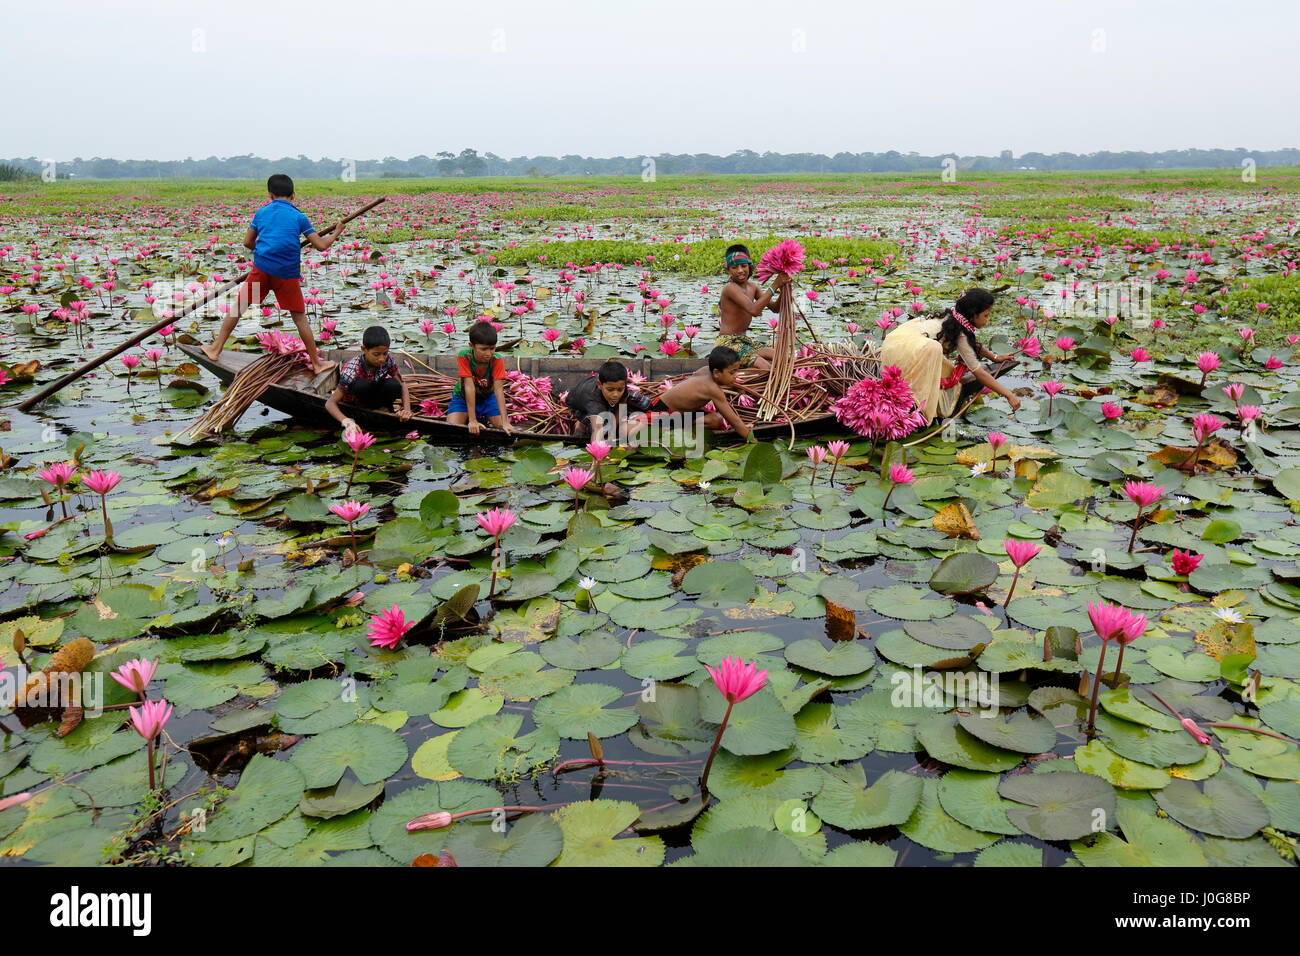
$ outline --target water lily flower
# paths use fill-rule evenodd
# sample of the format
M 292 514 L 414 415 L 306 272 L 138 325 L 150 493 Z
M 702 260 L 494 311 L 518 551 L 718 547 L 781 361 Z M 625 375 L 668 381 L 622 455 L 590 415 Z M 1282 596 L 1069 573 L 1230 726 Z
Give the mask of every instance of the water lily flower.
M 508 508 L 494 508 L 484 513 L 476 514 L 475 518 L 480 527 L 493 538 L 499 538 L 518 520 L 518 516 Z
M 1206 351 L 1198 354 L 1197 365 L 1198 369 L 1202 372 L 1202 376 L 1200 384 L 1203 388 L 1207 375 L 1221 366 L 1221 358 L 1216 352 Z
M 1054 397 L 1065 387 L 1058 381 L 1053 380 L 1041 383 L 1041 387 L 1049 395 L 1048 416 L 1050 417 L 1052 413 L 1052 408 Z
M 1094 629 L 1103 642 L 1097 670 L 1094 677 L 1088 721 L 1088 731 L 1093 731 L 1099 693 L 1108 643 L 1112 640 L 1119 642 L 1121 647 L 1121 665 L 1124 646 L 1143 634 L 1147 625 L 1145 615 L 1136 615 L 1121 606 L 1098 602 L 1086 604 L 1089 617 Z
M 378 615 L 372 616 L 368 634 L 372 646 L 382 646 L 389 650 L 394 650 L 407 631 L 414 627 L 414 621 L 407 621 L 396 602 L 392 607 Z
M 1174 572 L 1180 575 L 1190 575 L 1204 559 L 1204 555 L 1186 552 L 1175 549 L 1171 556 L 1171 565 Z
M 122 665 L 110 674 L 115 681 L 128 690 L 140 695 L 142 699 L 158 665 L 158 661 L 149 661 L 141 658 L 137 658 Z
M 1101 407 L 1102 414 L 1106 420 L 1114 420 L 1122 417 L 1123 413 L 1122 407 L 1112 402 L 1105 402 Z
M 980 461 L 971 467 L 970 473 L 973 478 L 991 471 L 991 466 L 989 462 L 985 461 Z
M 1211 737 L 1203 731 L 1195 721 L 1189 717 L 1181 718 L 1180 725 L 1200 743 L 1204 745 L 1209 745 L 1212 741 Z
M 1245 618 L 1241 613 L 1231 608 L 1224 607 L 1216 609 L 1213 613 L 1215 617 L 1228 624 L 1236 625 L 1244 623 Z
M 1013 580 L 1003 605 L 1004 609 L 1013 597 L 1022 567 L 1039 554 L 1042 550 L 1041 546 L 1035 543 L 1013 539 L 1007 539 L 1003 541 L 1004 549 L 1011 560 L 1015 568 Z
M 886 509 L 894 491 L 898 486 L 910 484 L 916 480 L 915 474 L 904 464 L 891 464 L 889 472 L 891 485 L 882 504 L 882 511 Z
M 1127 551 L 1131 553 L 1144 510 L 1152 505 L 1162 497 L 1165 491 L 1165 487 L 1143 482 L 1135 482 L 1129 481 L 1124 486 L 1123 492 L 1137 507 L 1137 514 L 1134 522 L 1133 529 Z
M 700 784 L 702 793 L 707 793 L 707 782 L 711 767 L 734 705 L 747 699 L 765 686 L 768 672 L 756 670 L 756 663 L 746 664 L 738 657 L 723 657 L 716 669 L 706 665 L 706 669 L 712 678 L 717 689 L 727 701 L 727 709 L 718 730 L 702 775 Z
M 1132 361 L 1136 364 L 1151 361 L 1151 354 L 1145 348 L 1139 347 L 1133 349 L 1130 354 Z
M 1056 338 L 1055 343 L 1056 347 L 1061 350 L 1063 354 L 1063 358 L 1067 356 L 1069 351 L 1074 347 L 1076 343 L 1074 339 L 1067 336 Z
M 1211 436 L 1227 423 L 1211 414 L 1205 413 L 1196 415 L 1193 419 L 1193 435 L 1197 441 L 1197 445 L 1189 457 L 1184 461 L 1183 466 L 1190 465 L 1194 471 L 1202 449 Z
M 594 474 L 590 470 L 575 467 L 571 467 L 564 470 L 561 474 L 563 479 L 575 492 L 575 512 L 580 507 L 580 492 L 594 479 Z
M 149 788 L 151 792 L 156 789 L 156 781 L 154 763 L 154 740 L 162 731 L 172 712 L 172 706 L 164 700 L 152 701 L 145 700 L 139 705 L 128 708 L 131 722 L 134 728 L 146 741 L 149 782 Z
M 348 501 L 341 504 L 334 505 L 329 508 L 331 512 L 349 524 L 351 524 L 367 513 L 371 507 L 368 503 L 362 503 L 355 501 Z
M 106 495 L 121 481 L 121 475 L 114 471 L 93 471 L 82 477 L 82 483 L 93 492 L 101 496 L 101 506 L 106 538 L 111 540 L 113 533 L 112 526 L 107 514 L 106 503 Z
M 26 802 L 32 798 L 33 793 L 29 792 L 25 792 L 1 798 L 0 799 L 0 812 L 22 804 Z
M 1238 383 L 1232 383 L 1222 388 L 1223 393 L 1236 405 L 1239 405 L 1244 393 L 1245 388 L 1244 384 Z
M 375 443 L 375 437 L 369 433 L 363 432 L 358 429 L 344 434 L 344 441 L 354 452 L 354 457 L 345 492 L 345 497 L 349 494 L 361 452 Z
M 990 466 L 990 470 L 994 469 L 1001 448 L 1007 444 L 1008 439 L 1005 434 L 998 432 L 990 432 L 987 436 L 987 440 L 991 447 L 993 456 Z
M 1276 370 L 1284 366 L 1283 361 L 1276 356 L 1271 355 L 1268 360 L 1264 363 L 1264 367 L 1269 370 Z
M 105 497 L 121 480 L 121 474 L 114 471 L 93 471 L 83 477 L 82 483 L 93 492 Z

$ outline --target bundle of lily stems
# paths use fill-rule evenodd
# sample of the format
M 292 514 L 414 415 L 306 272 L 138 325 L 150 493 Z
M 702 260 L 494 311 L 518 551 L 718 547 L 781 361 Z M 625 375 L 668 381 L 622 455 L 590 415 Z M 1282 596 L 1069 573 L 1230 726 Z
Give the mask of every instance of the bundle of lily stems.
M 267 388 L 304 367 L 305 353 L 276 353 L 272 352 L 259 358 L 237 373 L 224 393 L 209 409 L 177 437 L 191 435 L 197 438 L 215 434 L 232 427 Z

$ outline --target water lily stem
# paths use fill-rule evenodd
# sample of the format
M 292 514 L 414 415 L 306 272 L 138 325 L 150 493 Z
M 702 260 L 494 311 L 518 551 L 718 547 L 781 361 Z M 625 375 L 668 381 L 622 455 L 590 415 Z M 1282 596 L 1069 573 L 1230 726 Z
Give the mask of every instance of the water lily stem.
M 1108 642 L 1103 641 L 1098 665 L 1093 684 L 1087 728 L 1090 733 L 1094 728 L 1095 716 L 1098 703 L 1099 692 Z
M 720 745 L 721 740 L 726 728 L 734 705 L 734 701 L 729 701 L 727 708 L 710 751 L 707 761 L 702 774 L 700 784 L 702 796 L 707 800 L 707 783 L 713 762 Z

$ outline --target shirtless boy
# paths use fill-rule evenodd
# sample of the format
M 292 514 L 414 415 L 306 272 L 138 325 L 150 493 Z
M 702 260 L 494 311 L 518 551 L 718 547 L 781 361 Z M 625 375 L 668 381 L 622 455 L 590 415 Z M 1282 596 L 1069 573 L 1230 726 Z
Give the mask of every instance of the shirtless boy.
M 763 290 L 752 280 L 753 262 L 747 247 L 737 243 L 726 250 L 726 266 L 729 278 L 723 289 L 720 300 L 720 333 L 715 344 L 734 350 L 739 357 L 741 367 L 768 368 L 775 354 L 772 348 L 760 346 L 747 335 L 753 319 L 762 314 L 765 309 L 774 312 L 779 310 L 777 292 L 790 281 L 789 276 L 782 274 L 775 277 L 770 290 Z
M 721 428 L 725 419 L 741 438 L 748 438 L 751 429 L 741 420 L 722 390 L 733 385 L 740 370 L 740 358 L 733 349 L 719 345 L 710 352 L 707 364 L 685 380 L 663 393 L 650 405 L 646 416 L 636 416 L 629 429 L 629 438 L 650 422 L 667 415 L 676 415 L 686 428 L 692 428 L 697 422 L 710 429 Z M 712 402 L 716 412 L 702 412 L 703 407 Z

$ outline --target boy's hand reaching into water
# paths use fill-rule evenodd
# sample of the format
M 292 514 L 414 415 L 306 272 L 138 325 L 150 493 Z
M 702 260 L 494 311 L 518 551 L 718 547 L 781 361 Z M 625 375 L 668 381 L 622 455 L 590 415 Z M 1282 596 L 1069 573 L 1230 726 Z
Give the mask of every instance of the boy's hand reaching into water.
M 400 420 L 404 422 L 409 420 L 413 415 L 412 410 L 407 406 L 404 405 L 399 408 L 397 414 Z

